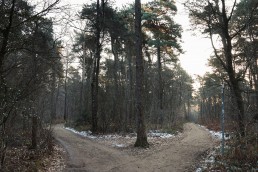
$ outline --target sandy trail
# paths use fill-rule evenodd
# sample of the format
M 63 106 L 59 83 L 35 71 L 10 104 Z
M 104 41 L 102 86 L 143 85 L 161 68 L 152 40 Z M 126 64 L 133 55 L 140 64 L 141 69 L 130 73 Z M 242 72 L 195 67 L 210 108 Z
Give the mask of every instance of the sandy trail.
M 206 150 L 214 146 L 214 142 L 208 132 L 202 128 L 192 123 L 187 123 L 184 127 L 183 135 L 180 140 L 176 139 L 170 143 L 168 147 L 150 154 L 146 154 L 146 156 L 133 156 L 126 153 L 126 152 L 97 143 L 93 140 L 87 139 L 73 133 L 63 128 L 62 124 L 54 126 L 54 136 L 65 148 L 68 154 L 66 171 L 72 171 L 99 172 L 105 171 L 130 172 L 168 172 L 184 172 L 195 163 L 197 157 Z

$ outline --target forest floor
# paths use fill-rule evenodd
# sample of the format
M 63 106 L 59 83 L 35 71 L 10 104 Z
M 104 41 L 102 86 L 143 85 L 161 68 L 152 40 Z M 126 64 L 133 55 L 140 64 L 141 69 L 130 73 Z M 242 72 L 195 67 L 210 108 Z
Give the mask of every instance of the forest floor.
M 185 123 L 183 132 L 177 136 L 172 138 L 166 139 L 166 142 L 161 142 L 161 144 L 154 144 L 158 141 L 149 139 L 150 147 L 147 149 L 133 148 L 133 141 L 129 146 L 123 147 L 115 147 L 106 142 L 86 138 L 65 129 L 63 125 L 58 125 L 54 126 L 54 135 L 67 152 L 65 171 L 88 171 L 92 172 L 103 171 L 114 171 L 135 172 L 139 171 L 143 172 L 158 171 L 180 172 L 187 171 L 194 171 L 195 165 L 201 157 L 204 152 L 215 145 L 215 141 L 211 137 L 208 131 L 199 126 L 192 123 Z

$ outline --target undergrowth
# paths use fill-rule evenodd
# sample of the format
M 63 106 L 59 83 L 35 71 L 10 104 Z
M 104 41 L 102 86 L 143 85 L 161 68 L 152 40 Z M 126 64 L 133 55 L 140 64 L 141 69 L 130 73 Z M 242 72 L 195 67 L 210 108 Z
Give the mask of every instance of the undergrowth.
M 2 171 L 7 172 L 27 172 L 40 171 L 38 170 L 43 169 L 50 163 L 45 160 L 52 155 L 53 149 L 53 140 L 52 136 L 46 136 L 50 134 L 48 130 L 44 130 L 46 131 L 41 131 L 41 137 L 38 138 L 39 144 L 38 148 L 36 149 L 30 149 L 30 143 L 29 141 L 30 137 L 30 133 L 19 131 L 16 132 L 17 136 L 17 140 L 16 140 L 13 135 L 13 139 L 9 140 L 9 144 L 10 143 L 7 149 L 4 164 Z
M 233 130 L 229 131 L 231 132 L 231 139 L 225 142 L 225 151 L 223 157 L 220 151 L 220 147 L 216 148 L 212 156 L 216 157 L 215 158 L 215 162 L 205 170 L 203 171 L 210 171 L 214 170 L 225 171 L 250 171 L 250 172 L 254 171 L 254 172 L 258 171 L 258 142 L 257 123 L 251 123 L 247 125 L 246 124 L 246 129 L 245 136 L 239 136 L 237 130 L 233 131 Z M 220 124 L 217 120 L 217 122 L 203 124 L 201 125 L 205 125 L 208 129 L 218 131 L 220 130 Z M 233 128 L 233 124 L 231 124 L 227 129 L 229 130 Z

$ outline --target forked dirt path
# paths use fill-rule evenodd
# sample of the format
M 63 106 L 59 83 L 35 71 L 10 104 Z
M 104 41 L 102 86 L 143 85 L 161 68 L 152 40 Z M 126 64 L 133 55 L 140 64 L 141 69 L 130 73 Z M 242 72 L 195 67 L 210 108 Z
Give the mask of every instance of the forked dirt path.
M 175 139 L 165 148 L 150 154 L 146 154 L 146 156 L 133 156 L 123 151 L 97 143 L 93 140 L 79 136 L 63 128 L 62 124 L 54 126 L 54 136 L 65 148 L 68 154 L 66 171 L 102 172 L 106 171 L 113 172 L 158 172 L 184 172 L 195 163 L 200 154 L 206 150 L 214 146 L 214 142 L 208 132 L 202 128 L 192 123 L 187 123 L 184 127 L 184 132 L 180 139 Z

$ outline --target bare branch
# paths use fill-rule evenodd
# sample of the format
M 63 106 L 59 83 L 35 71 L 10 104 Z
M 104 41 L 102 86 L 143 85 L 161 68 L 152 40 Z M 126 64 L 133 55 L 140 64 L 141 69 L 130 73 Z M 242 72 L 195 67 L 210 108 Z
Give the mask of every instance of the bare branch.
M 232 17 L 236 4 L 236 0 L 235 0 L 233 6 L 231 10 L 230 17 L 229 15 L 228 21 L 230 21 Z
M 218 54 L 217 50 L 214 44 L 213 37 L 210 24 L 208 24 L 209 30 L 211 31 L 209 31 L 211 43 L 214 50 L 214 53 L 216 57 L 220 62 L 224 69 L 227 70 L 226 64 L 225 64 Z
M 21 22 L 16 25 L 11 28 L 13 28 L 17 27 L 31 20 L 33 20 L 33 19 L 38 17 L 41 16 L 45 15 L 45 12 L 49 12 L 55 5 L 59 3 L 60 0 L 56 0 L 55 2 L 51 4 L 46 8 L 39 12 L 34 15 L 33 15 L 30 17 Z

